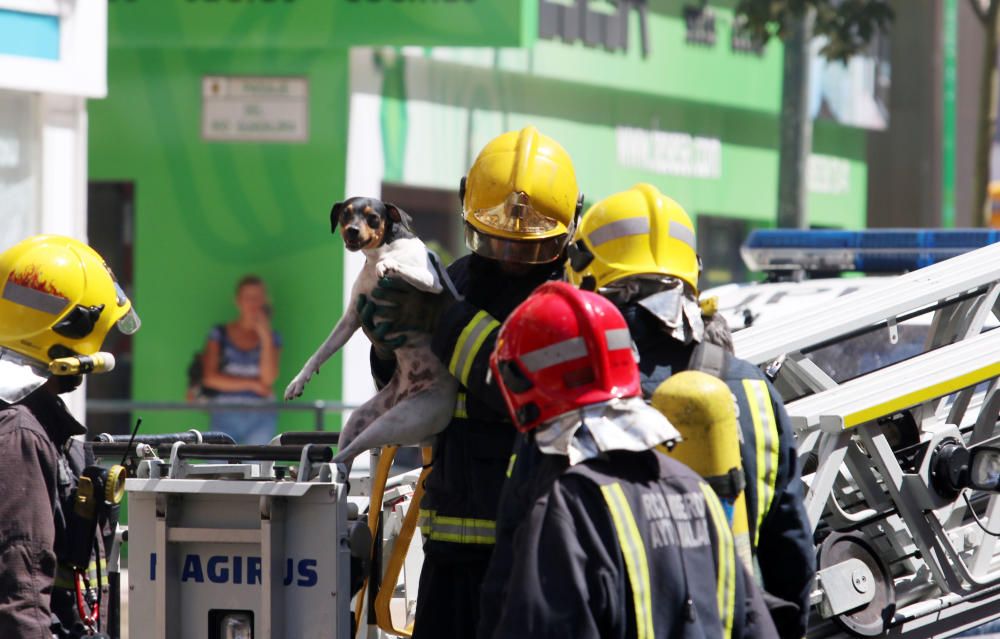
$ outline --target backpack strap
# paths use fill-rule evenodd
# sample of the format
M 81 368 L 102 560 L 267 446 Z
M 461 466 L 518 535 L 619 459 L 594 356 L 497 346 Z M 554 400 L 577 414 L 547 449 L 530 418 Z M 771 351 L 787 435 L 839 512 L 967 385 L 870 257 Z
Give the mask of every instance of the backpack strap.
M 720 346 L 702 341 L 697 345 L 693 351 L 689 362 L 688 369 L 701 371 L 721 379 L 725 370 L 726 360 L 726 351 Z
M 219 333 L 220 337 L 219 341 L 220 345 L 220 349 L 224 346 L 227 341 L 226 332 L 226 324 L 222 323 L 215 325 L 215 329 L 217 329 Z
M 220 371 L 226 366 L 225 351 L 225 347 L 228 342 L 226 330 L 226 324 L 222 323 L 215 325 L 219 332 L 219 369 Z

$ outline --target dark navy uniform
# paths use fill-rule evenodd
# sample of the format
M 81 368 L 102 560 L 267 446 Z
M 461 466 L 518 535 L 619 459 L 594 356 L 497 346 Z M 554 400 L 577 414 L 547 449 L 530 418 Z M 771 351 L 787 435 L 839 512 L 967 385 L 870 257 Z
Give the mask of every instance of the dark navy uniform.
M 88 432 L 67 410 L 62 400 L 41 388 L 14 405 L 0 402 L 0 482 L 9 494 L 0 504 L 0 637 L 45 638 L 87 636 L 77 612 L 73 571 L 61 560 L 69 554 L 70 541 L 67 514 L 71 511 L 79 474 L 94 461 L 80 441 L 70 437 Z M 106 629 L 107 578 L 102 577 L 101 629 Z M 88 571 L 92 584 L 96 583 L 97 560 L 101 562 L 102 575 L 106 575 L 103 555 L 94 556 Z
M 711 488 L 687 467 L 659 453 L 614 451 L 564 470 L 536 501 L 514 540 L 510 584 L 503 613 L 489 635 L 495 639 L 568 638 L 583 639 L 725 638 L 772 637 L 776 634 L 757 592 L 737 558 L 726 516 Z
M 751 539 L 763 587 L 769 594 L 793 604 L 799 609 L 784 607 L 775 613 L 775 623 L 783 639 L 799 639 L 805 635 L 809 610 L 809 597 L 815 574 L 815 548 L 810 526 L 803 504 L 803 489 L 791 425 L 779 395 L 757 367 L 717 348 L 717 362 L 710 371 L 725 382 L 736 399 L 741 433 L 741 454 L 746 482 L 745 492 Z M 640 356 L 640 375 L 644 397 L 650 397 L 657 387 L 673 373 L 692 368 L 704 370 L 705 352 L 711 346 L 682 346 L 664 336 L 657 320 L 641 307 L 631 306 L 623 309 Z
M 436 440 L 432 470 L 426 482 L 420 513 L 425 557 L 420 579 L 414 637 L 474 637 L 479 612 L 480 586 L 496 540 L 496 516 L 501 491 L 516 432 L 511 423 L 499 389 L 487 381 L 490 357 L 501 322 L 543 282 L 561 274 L 561 262 L 530 267 L 524 275 L 515 276 L 501 272 L 498 263 L 473 254 L 459 259 L 447 269 L 459 293 L 466 297 L 446 311 L 433 337 L 432 349 L 461 384 L 453 420 Z M 391 363 L 380 362 L 373 356 L 373 371 L 378 381 L 387 382 L 392 373 Z
M 794 605 L 771 607 L 775 624 L 782 639 L 799 639 L 805 635 L 809 610 L 808 601 L 815 573 L 815 547 L 803 503 L 803 490 L 791 426 L 779 396 L 758 368 L 723 351 L 718 351 L 720 363 L 712 372 L 726 382 L 737 401 L 742 438 L 741 453 L 746 481 L 745 491 L 751 537 L 763 587 L 769 594 Z M 511 477 L 504 489 L 497 526 L 497 548 L 483 585 L 480 638 L 487 635 L 508 595 L 506 588 L 512 551 L 512 538 L 538 493 L 532 485 L 552 478 L 555 473 L 551 465 L 561 463 L 542 455 L 526 436 L 518 442 L 511 464 Z M 643 308 L 633 305 L 622 309 L 641 357 L 639 364 L 643 395 L 648 398 L 662 382 L 676 372 L 700 366 L 704 349 L 681 345 L 665 335 L 658 321 Z

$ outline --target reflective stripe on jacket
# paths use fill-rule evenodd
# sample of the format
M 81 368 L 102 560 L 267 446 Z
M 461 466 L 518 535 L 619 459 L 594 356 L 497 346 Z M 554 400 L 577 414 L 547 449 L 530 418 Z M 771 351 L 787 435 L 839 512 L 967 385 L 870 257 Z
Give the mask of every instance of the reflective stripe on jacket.
M 500 639 L 528 639 L 538 637 L 641 639 L 714 637 L 737 638 L 774 636 L 774 629 L 737 557 L 725 514 L 713 491 L 691 470 L 666 456 L 650 451 L 640 453 L 616 451 L 570 468 L 548 485 L 548 490 L 536 499 L 514 542 L 505 605 L 494 629 L 481 626 L 479 636 Z M 747 614 L 752 607 L 757 616 Z

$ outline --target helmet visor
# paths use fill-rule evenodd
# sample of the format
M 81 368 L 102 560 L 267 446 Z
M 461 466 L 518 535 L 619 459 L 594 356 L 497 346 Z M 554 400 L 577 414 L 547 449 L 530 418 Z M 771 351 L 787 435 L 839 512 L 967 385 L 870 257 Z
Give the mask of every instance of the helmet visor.
M 542 239 L 528 240 L 515 240 L 491 236 L 480 232 L 470 224 L 466 223 L 465 228 L 465 236 L 466 244 L 471 251 L 483 257 L 503 262 L 509 262 L 525 264 L 540 264 L 552 262 L 561 256 L 569 236 L 565 234 Z
M 510 194 L 503 203 L 493 207 L 472 211 L 471 215 L 484 226 L 504 233 L 519 234 L 528 236 L 544 234 L 557 228 L 559 222 L 542 214 L 532 207 L 528 196 L 523 193 L 514 192 Z
M 141 321 L 133 306 L 116 324 L 119 330 L 126 335 L 133 335 L 141 326 Z

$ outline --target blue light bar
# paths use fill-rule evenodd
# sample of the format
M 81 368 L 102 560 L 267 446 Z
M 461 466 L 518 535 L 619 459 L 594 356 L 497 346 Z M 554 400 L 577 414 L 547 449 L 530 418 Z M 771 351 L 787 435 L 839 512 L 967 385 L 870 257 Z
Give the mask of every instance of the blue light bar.
M 1000 230 L 976 229 L 927 230 L 923 229 L 892 229 L 859 231 L 774 229 L 776 230 L 753 230 L 741 248 L 741 255 L 749 269 L 759 271 L 859 271 L 869 273 L 898 273 L 912 271 L 1000 241 Z

